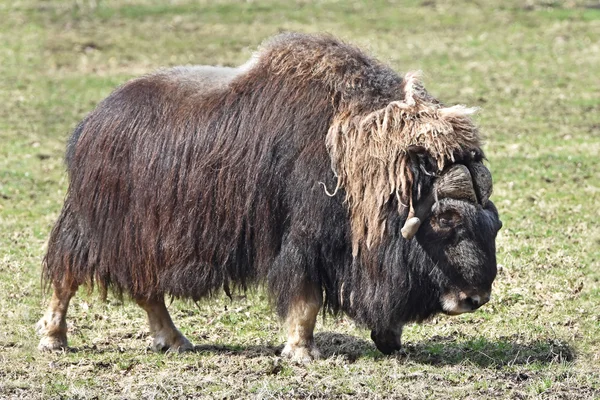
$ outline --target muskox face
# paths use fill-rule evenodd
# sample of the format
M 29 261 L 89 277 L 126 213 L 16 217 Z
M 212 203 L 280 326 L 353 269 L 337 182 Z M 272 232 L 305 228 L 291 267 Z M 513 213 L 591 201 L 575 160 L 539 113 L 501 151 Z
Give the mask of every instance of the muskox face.
M 440 173 L 426 172 L 430 164 L 422 157 L 418 158 L 419 169 L 427 173 L 416 173 L 425 194 L 418 199 L 413 199 L 416 205 L 403 230 L 403 236 L 411 238 L 414 234 L 421 246 L 436 265 L 431 275 L 439 290 L 440 307 L 443 312 L 453 315 L 473 311 L 490 300 L 491 286 L 497 272 L 495 250 L 495 238 L 502 225 L 496 208 L 489 198 L 492 191 L 492 181 L 490 172 L 478 158 L 461 164 L 453 164 Z
M 490 200 L 484 205 L 461 199 L 445 198 L 438 201 L 432 206 L 430 216 L 425 220 L 416 236 L 421 245 L 437 265 L 436 279 L 440 289 L 440 302 L 443 312 L 453 315 L 473 311 L 490 300 L 491 286 L 497 272 L 495 249 L 495 238 L 502 225 L 495 206 Z

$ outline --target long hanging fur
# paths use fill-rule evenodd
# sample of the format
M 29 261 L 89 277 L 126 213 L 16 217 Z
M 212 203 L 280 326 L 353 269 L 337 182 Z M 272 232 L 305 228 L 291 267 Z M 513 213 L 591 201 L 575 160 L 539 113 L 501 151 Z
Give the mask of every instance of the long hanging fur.
M 325 289 L 326 305 L 333 310 L 348 309 L 360 321 L 373 325 L 412 296 L 401 300 L 401 287 L 408 291 L 417 284 L 411 276 L 431 262 L 417 244 L 390 238 L 387 234 L 405 219 L 419 167 L 406 155 L 410 145 L 424 146 L 439 170 L 480 145 L 479 134 L 468 116 L 473 110 L 460 107 L 445 108 L 426 92 L 416 74 L 403 77 L 356 49 L 328 36 L 285 34 L 268 41 L 251 61 L 238 69 L 176 68 L 132 80 L 115 91 L 81 122 L 68 143 L 67 162 L 70 180 L 64 207 L 51 235 L 43 268 L 46 280 L 94 285 L 140 299 L 165 294 L 197 300 L 231 284 L 244 289 L 252 282 L 266 279 L 283 315 L 292 293 L 305 278 L 318 283 Z M 369 262 L 378 274 L 367 273 Z
M 443 170 L 447 162 L 454 161 L 454 154 L 466 148 L 480 148 L 480 140 L 478 131 L 468 116 L 476 110 L 458 106 L 445 108 L 425 91 L 416 73 L 407 73 L 403 81 L 404 100 L 392 101 L 382 108 L 363 115 L 354 113 L 351 104 L 347 111 L 336 115 L 327 135 L 327 146 L 332 159 L 332 166 L 338 178 L 336 189 L 344 188 L 346 192 L 346 199 L 350 207 L 353 238 L 353 254 L 357 255 L 360 243 L 364 241 L 369 248 L 384 235 L 384 210 L 391 194 L 395 195 L 402 208 L 411 201 L 413 181 L 410 171 L 408 149 L 412 146 L 421 146 L 435 159 L 439 171 Z

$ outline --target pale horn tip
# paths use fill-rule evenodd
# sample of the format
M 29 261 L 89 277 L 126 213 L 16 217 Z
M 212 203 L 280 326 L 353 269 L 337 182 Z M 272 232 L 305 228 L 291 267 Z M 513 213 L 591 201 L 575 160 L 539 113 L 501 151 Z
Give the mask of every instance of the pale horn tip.
M 417 217 L 408 218 L 401 230 L 401 233 L 404 238 L 408 240 L 412 239 L 416 234 L 420 226 L 421 222 L 421 220 Z

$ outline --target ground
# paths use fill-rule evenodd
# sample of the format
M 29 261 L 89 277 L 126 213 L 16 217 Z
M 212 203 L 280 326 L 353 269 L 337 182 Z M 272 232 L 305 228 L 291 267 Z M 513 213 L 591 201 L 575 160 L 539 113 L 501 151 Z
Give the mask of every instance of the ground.
M 596 1 L 434 1 L 268 1 L 48 0 L 0 0 L 0 310 L 0 398 L 416 398 L 581 398 L 600 398 L 600 228 L 600 4 Z M 67 185 L 63 159 L 66 139 L 79 120 L 115 87 L 130 78 L 162 67 L 185 64 L 240 65 L 263 39 L 283 30 L 332 33 L 363 48 L 400 72 L 422 69 L 427 89 L 447 103 L 482 107 L 477 120 L 486 139 L 485 149 L 496 185 L 493 197 L 505 226 L 497 237 L 499 270 L 491 302 L 475 313 L 456 317 L 439 316 L 423 324 L 404 328 L 404 352 L 388 357 L 377 352 L 367 332 L 343 316 L 319 318 L 316 338 L 324 359 L 303 366 L 279 358 L 285 334 L 261 288 L 230 299 L 224 296 L 197 305 L 176 299 L 168 306 L 178 327 L 198 346 L 193 354 L 157 354 L 146 350 L 151 342 L 143 311 L 131 302 L 82 291 L 73 299 L 69 317 L 70 351 L 58 353 L 38 353 L 34 325 L 49 301 L 40 286 L 41 261 L 49 231 L 59 212 Z

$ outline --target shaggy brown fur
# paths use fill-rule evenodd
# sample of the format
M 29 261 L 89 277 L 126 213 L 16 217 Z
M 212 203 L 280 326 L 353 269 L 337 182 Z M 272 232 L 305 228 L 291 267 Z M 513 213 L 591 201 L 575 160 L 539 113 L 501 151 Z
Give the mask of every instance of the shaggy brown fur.
M 398 198 L 399 212 L 411 202 L 412 179 L 407 150 L 411 145 L 421 145 L 435 158 L 440 172 L 457 150 L 480 148 L 478 132 L 468 116 L 472 110 L 459 107 L 445 108 L 426 92 L 416 74 L 407 74 L 403 80 L 390 70 L 357 49 L 326 36 L 306 37 L 292 34 L 279 36 L 266 43 L 253 60 L 238 69 L 225 69 L 220 73 L 212 67 L 178 68 L 141 78 L 127 84 L 105 101 L 86 120 L 68 154 L 69 170 L 81 169 L 77 174 L 71 173 L 71 184 L 62 219 L 77 212 L 89 220 L 97 233 L 108 232 L 90 243 L 89 251 L 64 261 L 50 260 L 50 265 L 65 264 L 64 273 L 79 282 L 96 278 L 103 289 L 113 284 L 118 291 L 125 288 L 135 296 L 149 296 L 177 277 L 202 259 L 206 281 L 221 282 L 229 279 L 210 265 L 245 256 L 229 254 L 239 240 L 247 240 L 250 233 L 245 226 L 244 209 L 251 204 L 242 198 L 246 189 L 234 184 L 238 176 L 249 188 L 263 178 L 273 180 L 264 173 L 277 167 L 264 164 L 265 151 L 285 138 L 264 136 L 258 127 L 272 125 L 270 132 L 286 132 L 285 124 L 294 124 L 293 117 L 269 111 L 301 103 L 301 114 L 312 114 L 315 120 L 307 126 L 327 123 L 326 144 L 337 180 L 336 191 L 343 189 L 350 210 L 353 252 L 356 257 L 361 244 L 370 247 L 378 242 L 384 232 L 384 211 L 391 194 Z M 259 226 L 267 222 L 278 205 L 263 197 L 266 208 L 256 215 L 254 225 Z M 252 256 L 265 261 L 274 257 L 269 246 L 254 248 Z M 236 270 L 235 262 L 229 278 L 242 283 L 253 276 Z M 195 148 L 189 132 L 205 135 L 204 148 Z M 269 230 L 258 230 L 252 234 L 268 236 L 254 241 L 269 243 L 276 241 Z M 191 212 L 204 216 L 195 222 L 180 218 Z M 211 191 L 204 193 L 204 187 L 190 185 L 190 181 L 210 183 Z M 118 269 L 113 265 L 132 257 L 138 260 Z M 78 265 L 96 265 L 93 277 Z M 185 297 L 191 291 L 184 287 L 170 292 Z M 207 238 L 200 249 L 192 232 Z M 70 254 L 71 250 L 54 252 L 52 246 L 47 256 Z M 90 209 L 89 193 L 94 194 L 98 203 Z M 121 215 L 129 221 L 125 226 L 112 215 Z M 220 235 L 210 234 L 214 226 L 220 226 Z M 260 119 L 246 120 L 251 113 L 258 113 Z M 262 92 L 278 94 L 270 97 L 253 95 Z M 84 227 L 71 227 L 72 236 Z M 151 251 L 143 246 L 155 242 Z M 203 292 L 194 294 L 194 298 L 205 296 Z M 121 136 L 118 142 L 114 141 L 117 131 Z M 188 244 L 178 241 L 189 237 Z M 170 134 L 158 134 L 157 128 Z M 192 158 L 200 161 L 190 165 Z
M 450 285 L 447 274 L 431 272 L 432 266 L 445 263 L 433 258 L 415 241 L 404 241 L 398 233 L 413 203 L 432 190 L 435 177 L 450 164 L 480 162 L 482 157 L 478 132 L 469 118 L 473 110 L 458 106 L 446 108 L 426 92 L 415 73 L 402 77 L 357 49 L 328 36 L 285 34 L 268 41 L 251 61 L 239 68 L 179 67 L 132 80 L 115 91 L 78 125 L 67 147 L 69 187 L 62 212 L 50 236 L 43 276 L 57 288 L 88 284 L 130 295 L 147 309 L 152 327 L 180 347 L 188 345 L 171 323 L 160 299 L 164 295 L 200 299 L 222 289 L 246 288 L 249 284 L 266 280 L 281 315 L 314 315 L 314 297 L 300 294 L 324 292 L 324 305 L 334 311 L 342 310 L 384 335 L 399 321 L 419 320 L 441 310 L 437 296 Z M 484 211 L 481 205 L 460 203 L 472 229 L 487 232 L 473 243 L 486 251 L 469 250 L 475 257 L 470 265 L 490 265 L 467 273 L 470 280 L 488 290 L 496 270 L 493 240 L 498 223 L 494 207 Z M 306 331 L 301 342 L 310 342 L 313 323 L 294 316 L 292 322 Z M 50 321 L 64 321 L 63 309 L 49 310 Z M 410 146 L 417 146 L 423 151 L 416 156 Z

